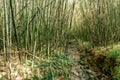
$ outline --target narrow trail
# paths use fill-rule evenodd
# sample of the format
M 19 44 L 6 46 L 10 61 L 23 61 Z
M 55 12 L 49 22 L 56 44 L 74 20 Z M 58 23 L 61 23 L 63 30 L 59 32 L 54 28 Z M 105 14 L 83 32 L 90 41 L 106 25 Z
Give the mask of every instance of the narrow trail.
M 90 67 L 89 66 L 85 58 L 85 54 L 83 53 L 79 53 L 79 51 L 78 51 L 73 47 L 68 49 L 68 53 L 73 57 L 75 61 L 74 66 L 72 69 L 72 72 L 71 70 L 73 77 L 72 75 L 71 80 L 97 80 L 95 79 L 96 75 L 95 72 L 94 72 L 88 68 Z
M 69 49 L 68 50 L 68 54 L 74 58 L 75 62 L 73 67 L 71 71 L 72 73 L 72 75 L 71 80 L 110 80 L 112 79 L 108 79 L 108 77 L 101 73 L 100 74 L 97 70 L 96 72 L 91 69 L 92 66 L 90 66 L 87 60 L 89 59 L 87 58 L 91 56 L 87 53 L 83 52 L 81 52 L 77 50 L 75 45 L 70 45 Z M 93 65 L 93 69 L 97 69 L 94 67 Z

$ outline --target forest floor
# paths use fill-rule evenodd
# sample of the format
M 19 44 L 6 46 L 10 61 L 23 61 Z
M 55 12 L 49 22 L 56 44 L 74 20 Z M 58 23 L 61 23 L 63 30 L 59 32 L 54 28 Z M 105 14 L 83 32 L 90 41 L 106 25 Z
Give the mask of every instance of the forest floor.
M 70 78 L 70 80 L 114 80 L 111 77 L 111 73 L 109 69 L 107 70 L 109 71 L 105 71 L 103 70 L 104 64 L 103 64 L 104 62 L 106 63 L 105 64 L 110 62 L 112 62 L 111 60 L 112 60 L 111 58 L 107 58 L 107 60 L 105 59 L 106 57 L 104 55 L 100 56 L 102 55 L 97 55 L 97 58 L 95 58 L 96 56 L 92 53 L 89 51 L 83 51 L 79 50 L 80 46 L 79 48 L 78 46 L 74 44 L 70 44 L 68 49 L 68 53 L 67 54 L 71 56 L 75 60 L 74 65 L 71 70 L 72 74 Z M 1 54 L 0 57 L 0 78 L 1 78 L 0 80 L 24 80 L 25 77 L 31 77 L 33 75 L 31 70 L 31 66 L 30 68 L 29 64 L 25 63 L 26 62 L 21 63 L 18 61 L 18 57 L 12 56 L 11 57 L 9 61 L 7 62 L 5 62 L 4 57 L 5 56 Z M 108 67 L 111 67 L 111 64 L 114 65 L 114 59 L 112 63 L 108 64 Z M 98 66 L 102 65 L 101 67 Z M 107 62 L 104 61 L 108 61 L 109 62 Z M 103 61 L 100 61 L 101 60 Z

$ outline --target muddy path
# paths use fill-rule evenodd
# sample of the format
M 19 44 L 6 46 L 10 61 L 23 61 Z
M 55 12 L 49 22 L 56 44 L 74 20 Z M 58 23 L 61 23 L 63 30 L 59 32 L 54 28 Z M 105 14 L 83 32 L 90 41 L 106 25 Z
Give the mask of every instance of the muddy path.
M 73 65 L 72 71 L 71 69 L 72 75 L 71 80 L 113 80 L 111 77 L 111 75 L 106 75 L 108 74 L 103 72 L 99 69 L 99 65 L 95 63 L 97 61 L 93 61 L 94 55 L 91 54 L 91 53 L 79 50 L 78 49 L 76 46 L 76 45 L 71 44 L 69 47 L 68 52 L 69 55 L 72 56 L 75 60 L 74 67 Z M 100 57 L 101 59 L 101 56 Z

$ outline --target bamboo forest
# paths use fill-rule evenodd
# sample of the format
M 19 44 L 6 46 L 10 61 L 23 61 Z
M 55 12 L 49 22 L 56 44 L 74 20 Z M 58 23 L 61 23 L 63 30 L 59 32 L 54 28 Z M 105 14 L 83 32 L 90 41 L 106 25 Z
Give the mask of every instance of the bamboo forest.
M 120 80 L 120 0 L 0 0 L 0 80 Z

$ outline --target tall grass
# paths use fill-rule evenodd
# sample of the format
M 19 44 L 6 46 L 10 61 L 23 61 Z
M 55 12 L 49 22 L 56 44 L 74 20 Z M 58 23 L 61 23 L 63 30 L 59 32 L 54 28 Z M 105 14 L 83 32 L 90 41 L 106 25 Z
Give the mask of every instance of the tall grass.
M 80 23 L 75 26 L 77 26 L 76 29 L 76 33 L 80 39 L 85 40 L 83 41 L 88 41 L 92 43 L 96 46 L 105 46 L 109 44 L 113 44 L 114 42 L 118 42 L 120 39 L 120 26 L 119 28 L 120 22 L 120 18 L 119 20 L 120 14 L 119 16 L 120 12 L 119 10 L 120 6 L 120 2 L 117 0 L 108 0 L 110 1 L 106 0 L 80 0 L 79 3 L 79 8 L 77 8 L 81 11 L 79 11 L 79 15 L 77 17 L 81 18 L 76 22 L 78 22 Z

